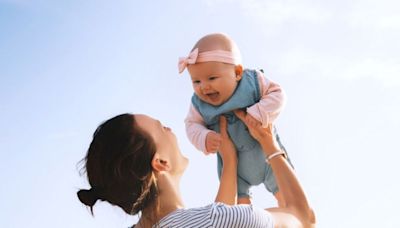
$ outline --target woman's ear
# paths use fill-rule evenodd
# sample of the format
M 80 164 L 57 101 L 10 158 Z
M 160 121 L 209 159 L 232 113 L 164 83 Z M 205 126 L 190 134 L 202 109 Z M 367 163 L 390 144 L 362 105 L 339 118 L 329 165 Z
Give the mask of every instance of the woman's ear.
M 164 171 L 168 171 L 170 168 L 169 163 L 165 160 L 161 159 L 158 154 L 156 154 L 153 159 L 151 163 L 154 170 L 159 171 L 157 172 Z
M 236 80 L 239 81 L 241 80 L 243 72 L 243 66 L 240 64 L 236 65 L 235 68 Z

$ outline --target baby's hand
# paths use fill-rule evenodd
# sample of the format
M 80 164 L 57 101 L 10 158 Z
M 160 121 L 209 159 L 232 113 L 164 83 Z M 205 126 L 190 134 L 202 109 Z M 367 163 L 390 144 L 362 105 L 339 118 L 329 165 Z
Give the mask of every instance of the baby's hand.
M 206 149 L 208 153 L 216 153 L 219 148 L 221 144 L 222 138 L 221 140 L 221 135 L 213 131 L 212 131 L 208 133 L 206 137 Z

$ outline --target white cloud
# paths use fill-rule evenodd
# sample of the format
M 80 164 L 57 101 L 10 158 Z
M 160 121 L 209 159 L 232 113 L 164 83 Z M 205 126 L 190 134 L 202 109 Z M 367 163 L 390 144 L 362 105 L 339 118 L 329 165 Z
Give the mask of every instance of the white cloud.
M 339 1 L 335 3 L 306 0 L 265 1 L 257 0 L 206 0 L 207 6 L 214 9 L 228 4 L 236 4 L 244 17 L 253 19 L 253 23 L 258 23 L 267 30 L 260 29 L 260 33 L 271 33 L 271 29 L 277 28 L 276 35 L 288 39 L 285 44 L 296 47 L 303 46 L 308 48 L 293 48 L 282 54 L 277 64 L 281 66 L 282 73 L 295 73 L 302 72 L 307 75 L 314 74 L 319 77 L 332 78 L 340 78 L 346 80 L 357 80 L 361 78 L 368 78 L 377 80 L 387 87 L 400 86 L 400 58 L 395 55 L 398 45 L 394 42 L 399 33 L 395 30 L 400 28 L 400 2 L 393 0 L 371 0 Z M 306 30 L 308 34 L 299 34 L 297 30 L 284 29 L 288 23 L 302 24 L 302 28 Z M 320 42 L 322 38 L 326 44 L 335 43 L 341 50 L 336 50 L 332 47 L 328 46 L 324 48 L 326 52 L 322 51 Z M 331 34 L 321 34 L 321 24 L 332 27 Z M 319 31 L 313 35 L 312 31 Z M 340 41 L 334 42 L 338 37 Z
M 337 22 L 343 21 L 351 27 L 373 28 L 392 29 L 400 29 L 400 14 L 398 13 L 400 9 L 400 2 L 393 0 L 384 0 L 380 1 L 374 0 L 362 0 L 346 2 L 339 1 L 335 4 L 318 2 L 305 0 L 295 1 L 297 0 L 275 1 L 245 0 L 216 0 L 207 2 L 211 8 L 217 4 L 239 4 L 242 12 L 246 16 L 253 17 L 267 24 L 272 25 L 281 24 L 288 21 L 297 22 L 304 22 L 312 24 L 323 24 L 328 21 Z
M 241 0 L 240 3 L 243 10 L 246 15 L 255 17 L 269 24 L 280 24 L 287 21 L 301 21 L 316 24 L 322 24 L 332 16 L 328 11 L 321 7 L 315 4 L 310 3 L 306 1 L 296 1 L 292 0 L 288 1 L 270 1 L 248 0 Z
M 371 28 L 392 29 L 400 29 L 400 13 L 399 15 L 400 7 L 400 2 L 392 0 L 385 0 L 379 1 L 369 0 L 365 1 L 359 1 L 354 4 L 353 9 L 347 16 L 350 26 L 355 27 Z
M 374 78 L 380 80 L 384 85 L 389 87 L 394 86 L 400 86 L 400 60 L 384 59 L 377 59 L 367 58 L 360 60 L 356 61 L 343 70 L 342 74 L 343 78 L 351 80 L 351 79 L 366 78 Z
M 13 4 L 11 5 L 21 6 L 25 6 L 30 5 L 28 4 L 32 1 L 26 0 L 0 0 L 0 3 Z
M 247 17 L 254 18 L 258 21 L 271 25 L 277 25 L 287 21 L 302 21 L 317 24 L 323 23 L 331 17 L 331 13 L 327 10 L 312 2 L 291 0 L 283 1 L 272 1 L 250 0 L 206 0 L 205 2 L 208 7 L 213 9 L 225 4 L 237 4 L 243 15 Z
M 400 59 L 388 58 L 383 57 L 379 58 L 365 57 L 366 58 L 358 57 L 353 59 L 349 58 L 344 58 L 340 56 L 330 56 L 299 49 L 295 49 L 283 54 L 278 62 L 281 64 L 280 71 L 285 74 L 294 74 L 303 73 L 310 76 L 310 74 L 320 78 L 324 77 L 327 78 L 340 78 L 344 80 L 357 80 L 361 78 L 369 79 L 369 78 L 377 80 L 387 87 L 400 87 Z

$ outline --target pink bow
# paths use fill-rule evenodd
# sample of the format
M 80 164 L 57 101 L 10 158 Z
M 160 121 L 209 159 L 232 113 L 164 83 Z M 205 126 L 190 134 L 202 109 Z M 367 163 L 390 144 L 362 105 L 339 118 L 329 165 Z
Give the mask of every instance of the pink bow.
M 179 71 L 179 73 L 182 73 L 184 71 L 188 64 L 195 64 L 198 56 L 198 48 L 195 48 L 189 55 L 189 56 L 185 57 L 181 57 L 180 56 L 178 65 Z

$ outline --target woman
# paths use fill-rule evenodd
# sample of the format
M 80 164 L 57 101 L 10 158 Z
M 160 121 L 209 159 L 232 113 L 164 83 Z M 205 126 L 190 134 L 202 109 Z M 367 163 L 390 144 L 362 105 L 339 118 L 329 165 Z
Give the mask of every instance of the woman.
M 251 134 L 261 145 L 276 176 L 278 186 L 286 203 L 285 207 L 271 208 L 264 210 L 248 205 L 235 205 L 237 192 L 236 186 L 236 174 L 237 162 L 235 149 L 226 131 L 226 120 L 222 116 L 220 124 L 222 143 L 219 149 L 223 162 L 223 166 L 219 189 L 214 203 L 200 208 L 185 209 L 179 190 L 180 179 L 189 161 L 180 152 L 175 135 L 170 129 L 162 125 L 159 121 L 145 115 L 135 115 L 125 114 L 117 116 L 101 124 L 95 132 L 86 157 L 86 169 L 89 182 L 92 188 L 88 190 L 79 190 L 78 195 L 81 202 L 92 208 L 98 199 L 106 201 L 121 208 L 128 214 L 134 215 L 141 212 L 141 216 L 134 228 L 151 227 L 313 227 L 315 223 L 315 216 L 297 179 L 291 167 L 286 160 L 272 133 L 272 126 L 263 129 L 260 123 L 242 111 L 234 112 L 247 126 Z

